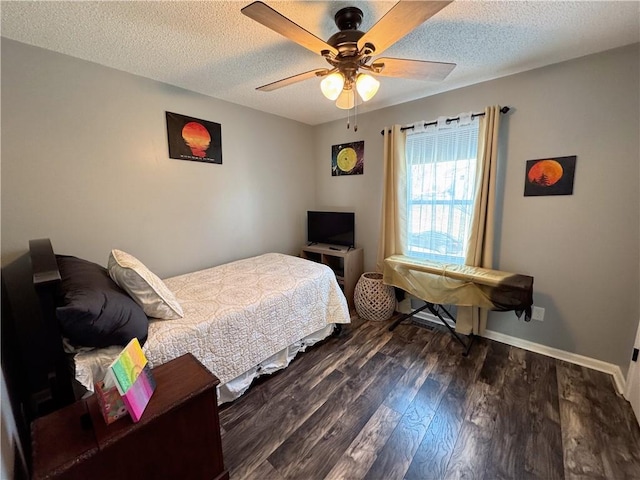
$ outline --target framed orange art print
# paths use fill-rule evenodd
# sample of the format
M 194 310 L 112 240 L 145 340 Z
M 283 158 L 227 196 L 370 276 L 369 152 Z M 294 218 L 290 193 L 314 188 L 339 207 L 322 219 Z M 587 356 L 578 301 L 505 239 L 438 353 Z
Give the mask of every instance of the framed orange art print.
M 218 164 L 222 164 L 221 124 L 186 116 L 170 112 L 166 112 L 167 131 L 169 152 L 169 157 L 175 159 L 188 160 Z
M 526 161 L 526 170 L 524 196 L 568 195 L 572 195 L 577 156 L 562 157 L 533 160 Z

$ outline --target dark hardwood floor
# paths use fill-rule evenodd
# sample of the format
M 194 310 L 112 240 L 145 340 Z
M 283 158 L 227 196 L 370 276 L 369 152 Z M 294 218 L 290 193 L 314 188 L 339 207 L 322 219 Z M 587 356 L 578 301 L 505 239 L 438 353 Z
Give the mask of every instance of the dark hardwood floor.
M 224 459 L 232 480 L 335 479 L 438 479 L 442 478 L 507 479 L 640 479 L 640 430 L 629 404 L 616 393 L 609 375 L 478 337 L 468 357 L 460 355 L 461 347 L 444 331 L 403 324 L 393 332 L 387 332 L 388 322 L 368 322 L 355 316 L 339 337 L 331 338 L 298 356 L 287 369 L 257 382 L 244 396 L 220 410 Z

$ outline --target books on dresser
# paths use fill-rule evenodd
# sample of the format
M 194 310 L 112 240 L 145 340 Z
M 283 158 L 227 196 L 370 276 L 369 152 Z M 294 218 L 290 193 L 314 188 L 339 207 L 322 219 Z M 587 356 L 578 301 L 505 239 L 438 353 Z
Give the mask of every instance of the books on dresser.
M 117 390 L 126 408 L 134 423 L 139 421 L 156 387 L 156 383 L 151 372 L 150 367 L 137 338 L 133 338 L 129 343 L 112 363 L 109 367 L 101 388 L 103 392 L 113 391 L 114 386 Z M 109 424 L 108 415 L 110 408 L 103 408 L 103 415 Z

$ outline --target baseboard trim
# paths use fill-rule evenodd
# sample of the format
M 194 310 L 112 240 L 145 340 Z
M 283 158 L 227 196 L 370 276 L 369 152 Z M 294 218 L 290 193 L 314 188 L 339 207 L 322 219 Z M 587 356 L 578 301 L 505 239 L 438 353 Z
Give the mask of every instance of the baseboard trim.
M 483 337 L 513 346 L 561 360 L 612 375 L 616 389 L 619 394 L 624 395 L 626 385 L 626 381 L 619 366 L 599 360 L 536 343 L 490 330 L 485 330 Z
M 438 325 L 442 326 L 442 322 L 434 315 L 430 313 L 426 313 L 423 311 L 416 314 L 413 316 L 432 323 Z M 453 328 L 455 328 L 455 323 L 451 320 L 449 318 L 443 317 L 447 324 Z
M 619 366 L 595 359 L 525 340 L 498 332 L 490 330 L 485 330 L 483 337 L 509 345 L 581 366 L 612 375 L 615 387 L 618 393 L 624 396 L 626 389 L 626 380 Z M 434 315 L 421 312 L 414 316 L 432 323 L 441 325 L 441 322 Z M 451 326 L 455 327 L 452 321 L 447 321 Z

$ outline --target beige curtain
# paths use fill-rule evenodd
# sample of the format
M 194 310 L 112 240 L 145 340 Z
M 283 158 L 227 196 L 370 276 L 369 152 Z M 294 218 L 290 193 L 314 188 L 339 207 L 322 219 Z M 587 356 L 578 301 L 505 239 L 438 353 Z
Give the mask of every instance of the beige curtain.
M 407 181 L 405 154 L 405 145 L 406 135 L 399 125 L 395 125 L 390 129 L 384 128 L 383 193 L 381 221 L 377 260 L 377 268 L 378 272 L 383 272 L 383 262 L 385 258 L 395 254 L 405 254 L 404 249 L 406 233 L 406 221 L 407 217 L 406 206 L 406 179 Z
M 496 197 L 498 136 L 500 120 L 500 106 L 490 106 L 485 109 L 485 115 L 481 117 L 479 127 L 478 160 L 475 206 L 471 227 L 471 234 L 467 248 L 467 252 L 465 260 L 466 265 L 493 269 L 494 216 Z M 486 327 L 488 311 L 474 307 L 458 307 L 457 316 L 456 331 L 463 334 L 482 334 Z

